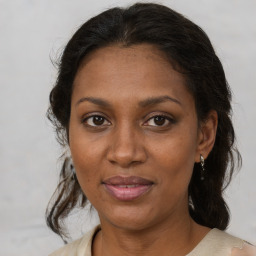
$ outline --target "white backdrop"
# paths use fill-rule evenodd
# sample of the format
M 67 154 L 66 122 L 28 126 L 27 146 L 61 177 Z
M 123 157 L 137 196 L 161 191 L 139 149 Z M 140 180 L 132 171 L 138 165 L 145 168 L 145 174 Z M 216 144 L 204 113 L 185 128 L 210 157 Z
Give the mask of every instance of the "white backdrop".
M 56 71 L 50 62 L 50 56 L 55 57 L 60 53 L 67 41 L 79 26 L 90 17 L 108 8 L 116 5 L 123 6 L 136 1 L 98 0 L 0 0 L 0 124 L 0 171 L 0 256 L 41 256 L 46 255 L 62 245 L 61 240 L 46 227 L 44 219 L 44 212 L 48 201 L 56 185 L 59 168 L 57 164 L 57 159 L 61 152 L 60 148 L 55 141 L 53 130 L 45 116 L 48 104 L 48 95 L 56 77 Z M 256 0 L 167 0 L 160 2 L 184 14 L 202 27 L 208 34 L 224 66 L 228 80 L 234 92 L 234 120 L 240 149 L 243 156 L 243 167 L 226 193 L 226 198 L 230 207 L 232 215 L 229 232 L 256 243 L 256 159 L 255 155 L 256 143 L 255 133 L 256 117 L 256 15 Z M 86 223 L 86 229 L 91 228 L 90 218 Z

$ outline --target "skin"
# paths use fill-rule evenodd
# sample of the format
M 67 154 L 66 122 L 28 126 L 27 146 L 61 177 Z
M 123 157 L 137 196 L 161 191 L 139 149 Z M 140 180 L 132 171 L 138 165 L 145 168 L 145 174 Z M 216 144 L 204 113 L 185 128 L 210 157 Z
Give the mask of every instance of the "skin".
M 142 44 L 126 48 L 118 45 L 110 46 L 96 50 L 86 57 L 80 66 L 75 78 L 71 102 L 71 112 L 69 130 L 69 144 L 78 180 L 84 193 L 98 212 L 102 229 L 97 234 L 93 242 L 93 255 L 113 256 L 118 255 L 184 255 L 190 252 L 206 234 L 210 229 L 196 224 L 189 215 L 188 208 L 188 187 L 193 170 L 194 163 L 200 161 L 200 153 L 206 158 L 214 145 L 217 123 L 217 115 L 215 111 L 210 112 L 206 121 L 198 122 L 194 99 L 186 87 L 184 76 L 174 70 L 163 54 L 151 45 Z M 115 199 L 108 193 L 101 181 L 116 175 L 128 176 L 135 175 L 149 180 L 154 183 L 150 190 L 137 199 L 125 202 Z M 147 105 L 139 103 L 149 98 L 167 96 L 173 99 Z M 109 103 L 105 106 L 86 100 L 89 97 L 98 98 Z M 163 118 L 159 123 L 154 117 L 164 115 L 171 120 Z M 94 115 L 103 117 L 99 122 L 95 122 Z

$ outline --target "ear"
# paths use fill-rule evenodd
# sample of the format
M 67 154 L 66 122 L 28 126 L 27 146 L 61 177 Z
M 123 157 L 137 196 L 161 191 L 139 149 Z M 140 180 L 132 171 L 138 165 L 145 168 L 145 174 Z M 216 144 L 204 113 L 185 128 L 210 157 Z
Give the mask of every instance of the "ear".
M 198 141 L 196 153 L 195 158 L 195 162 L 200 162 L 200 155 L 201 155 L 206 159 L 211 151 L 213 147 L 215 142 L 216 134 L 218 123 L 218 116 L 216 111 L 215 110 L 211 110 L 208 114 L 205 120 L 201 122 L 198 131 Z

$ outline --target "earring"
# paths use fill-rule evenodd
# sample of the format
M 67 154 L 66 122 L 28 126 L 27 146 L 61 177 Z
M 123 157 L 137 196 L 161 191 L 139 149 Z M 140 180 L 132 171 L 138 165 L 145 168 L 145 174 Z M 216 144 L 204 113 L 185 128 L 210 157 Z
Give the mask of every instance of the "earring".
M 74 180 L 75 180 L 76 174 L 75 169 L 72 163 L 71 162 L 70 167 L 72 175 L 71 179 Z
M 75 180 L 76 176 L 76 174 L 72 159 L 70 156 L 67 161 L 67 165 L 66 165 L 70 173 L 70 178 L 73 180 Z
M 205 169 L 204 164 L 205 166 L 205 161 L 203 156 L 200 154 L 200 158 L 201 170 L 201 180 L 204 180 Z

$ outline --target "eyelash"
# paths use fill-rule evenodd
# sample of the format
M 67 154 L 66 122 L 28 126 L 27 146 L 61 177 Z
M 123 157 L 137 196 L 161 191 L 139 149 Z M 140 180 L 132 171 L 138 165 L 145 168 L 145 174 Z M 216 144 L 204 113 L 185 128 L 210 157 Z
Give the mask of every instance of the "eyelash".
M 86 126 L 93 127 L 97 127 L 95 128 L 100 127 L 104 126 L 102 125 L 90 125 L 86 124 L 87 121 L 92 118 L 99 117 L 104 119 L 104 123 L 107 119 L 103 116 L 101 115 L 92 115 L 87 117 L 82 119 L 82 123 L 86 125 Z
M 150 120 L 154 120 L 154 118 L 159 117 L 164 118 L 165 121 L 163 122 L 166 123 L 166 121 L 170 122 L 166 125 L 153 125 L 153 127 L 166 127 L 170 125 L 170 124 L 174 124 L 174 119 L 169 116 L 161 114 L 157 115 L 155 115 L 149 118 L 146 122 L 147 124 Z
M 175 122 L 175 120 L 169 116 L 162 114 L 157 114 L 159 115 L 155 115 L 149 118 L 146 122 L 147 123 L 151 120 L 152 120 L 157 117 L 160 117 L 165 119 L 165 120 L 164 124 L 166 121 L 166 119 L 169 123 L 166 125 L 153 125 L 153 127 L 166 127 L 170 125 L 170 124 L 174 124 Z M 100 115 L 92 115 L 82 119 L 82 123 L 91 128 L 101 128 L 105 126 L 106 125 L 90 125 L 86 123 L 89 119 L 97 117 L 103 118 L 104 122 L 103 123 L 108 120 L 103 116 L 99 114 Z

